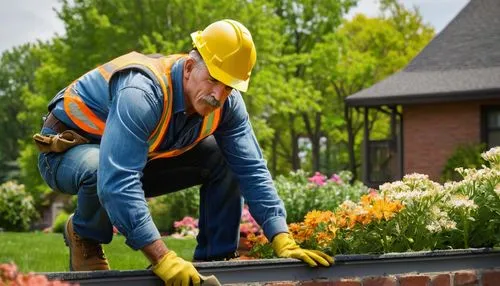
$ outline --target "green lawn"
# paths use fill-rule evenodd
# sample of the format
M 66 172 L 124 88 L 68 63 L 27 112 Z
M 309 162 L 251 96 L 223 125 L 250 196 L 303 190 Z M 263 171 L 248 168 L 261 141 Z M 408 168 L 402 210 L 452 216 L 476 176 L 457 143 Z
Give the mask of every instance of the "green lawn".
M 63 239 L 62 234 L 48 233 L 26 233 L 0 232 L 0 263 L 13 261 L 19 268 L 23 272 L 52 272 L 69 271 L 69 250 L 65 245 Z M 104 250 L 109 261 L 110 265 L 113 270 L 126 270 L 145 269 L 149 264 L 148 260 L 144 257 L 141 251 L 134 251 L 125 244 L 125 238 L 118 234 L 109 245 L 104 245 Z M 169 248 L 173 250 L 180 256 L 187 260 L 191 261 L 196 243 L 195 239 L 176 239 L 168 237 L 163 239 L 167 244 Z

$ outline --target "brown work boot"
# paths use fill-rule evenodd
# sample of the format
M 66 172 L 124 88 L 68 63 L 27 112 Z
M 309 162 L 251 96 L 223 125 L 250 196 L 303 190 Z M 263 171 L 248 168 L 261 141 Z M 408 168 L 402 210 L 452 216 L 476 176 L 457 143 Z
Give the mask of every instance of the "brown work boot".
M 102 247 L 99 243 L 83 238 L 74 231 L 72 219 L 74 215 L 71 215 L 67 220 L 64 231 L 64 240 L 70 251 L 70 266 L 69 264 L 70 271 L 83 271 L 106 270 L 110 270 L 109 265 L 104 253 Z

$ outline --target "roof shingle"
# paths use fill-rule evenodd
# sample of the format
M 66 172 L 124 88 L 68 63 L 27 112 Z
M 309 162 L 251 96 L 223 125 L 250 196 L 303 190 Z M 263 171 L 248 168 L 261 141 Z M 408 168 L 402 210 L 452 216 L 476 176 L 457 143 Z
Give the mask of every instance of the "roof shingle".
M 346 98 L 346 104 L 353 106 L 375 106 L 447 101 L 495 98 L 500 97 L 500 0 L 471 0 L 468 4 L 404 69 L 369 88 L 365 89 Z

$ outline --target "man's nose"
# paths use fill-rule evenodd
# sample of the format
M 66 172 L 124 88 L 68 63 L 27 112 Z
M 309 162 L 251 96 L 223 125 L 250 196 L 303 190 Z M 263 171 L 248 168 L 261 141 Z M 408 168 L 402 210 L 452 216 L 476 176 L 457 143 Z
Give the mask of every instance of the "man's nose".
M 223 83 L 218 83 L 218 84 L 214 86 L 213 93 L 215 98 L 220 101 L 224 100 L 230 92 Z

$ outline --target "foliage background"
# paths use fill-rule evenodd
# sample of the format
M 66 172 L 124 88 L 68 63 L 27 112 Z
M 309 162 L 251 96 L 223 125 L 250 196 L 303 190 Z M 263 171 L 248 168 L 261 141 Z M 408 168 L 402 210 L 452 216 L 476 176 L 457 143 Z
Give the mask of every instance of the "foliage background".
M 13 179 L 23 184 L 39 209 L 47 205 L 46 196 L 50 191 L 39 175 L 37 168 L 37 152 L 30 136 L 40 129 L 48 101 L 60 90 L 85 72 L 121 54 L 134 50 L 145 53 L 171 53 L 186 52 L 192 47 L 189 34 L 219 19 L 232 18 L 245 24 L 252 33 L 258 52 L 257 64 L 253 72 L 249 90 L 244 96 L 256 134 L 273 175 L 286 174 L 292 170 L 302 169 L 310 173 L 318 171 L 329 175 L 342 170 L 349 170 L 355 179 L 359 176 L 362 115 L 355 110 L 347 111 L 343 101 L 345 97 L 371 85 L 402 68 L 427 44 L 434 34 L 433 29 L 425 23 L 417 10 L 408 9 L 394 0 L 383 0 L 379 17 L 356 16 L 349 20 L 343 19 L 349 10 L 357 4 L 357 0 L 250 0 L 187 0 L 183 1 L 161 0 L 128 1 L 114 0 L 62 0 L 62 8 L 57 12 L 67 32 L 48 41 L 22 45 L 2 53 L 0 60 L 0 129 L 5 136 L 0 136 L 0 182 Z M 374 138 L 383 138 L 388 134 L 388 118 L 376 113 L 369 115 L 369 125 Z

